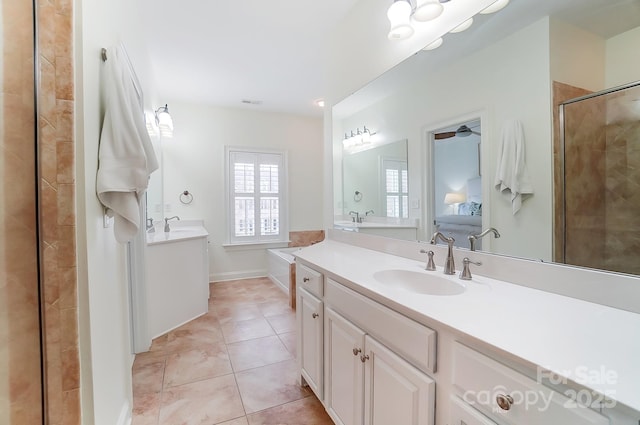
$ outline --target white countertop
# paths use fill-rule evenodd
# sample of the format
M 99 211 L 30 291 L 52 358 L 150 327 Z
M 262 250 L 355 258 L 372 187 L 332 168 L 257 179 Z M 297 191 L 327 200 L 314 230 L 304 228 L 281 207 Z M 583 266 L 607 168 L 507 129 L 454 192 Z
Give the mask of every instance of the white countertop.
M 166 233 L 163 231 L 163 227 L 157 226 L 155 232 L 147 232 L 146 236 L 148 245 L 150 246 L 160 244 L 181 241 L 196 238 L 206 237 L 209 235 L 207 230 L 203 226 L 195 225 L 175 226 L 172 222 L 170 232 Z
M 460 281 L 457 276 L 446 276 L 466 285 L 465 293 L 449 296 L 439 296 L 418 294 L 385 285 L 374 279 L 373 274 L 378 271 L 390 269 L 403 269 L 423 271 L 425 263 L 330 240 L 296 251 L 295 256 L 351 283 L 352 288 L 413 318 L 437 322 L 510 354 L 531 364 L 607 396 L 635 410 L 640 412 L 640 315 L 630 312 L 480 276 L 472 265 L 473 281 Z M 588 374 L 602 371 L 618 375 L 610 380 Z M 436 272 L 424 272 L 445 276 L 440 266 Z M 463 265 L 457 264 L 458 272 Z
M 418 227 L 414 224 L 409 223 L 391 222 L 369 221 L 365 221 L 360 223 L 344 220 L 342 221 L 335 221 L 334 224 L 336 227 L 345 228 L 415 228 Z

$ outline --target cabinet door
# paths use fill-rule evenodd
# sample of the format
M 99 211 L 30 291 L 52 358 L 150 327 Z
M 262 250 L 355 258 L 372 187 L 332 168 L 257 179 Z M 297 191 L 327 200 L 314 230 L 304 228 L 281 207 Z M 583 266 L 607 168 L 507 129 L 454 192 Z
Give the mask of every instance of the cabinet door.
M 370 337 L 365 336 L 365 408 L 364 417 L 366 425 L 433 425 L 435 420 L 434 412 L 435 404 L 435 382 L 423 373 Z
M 361 425 L 363 414 L 363 388 L 364 384 L 362 355 L 364 346 L 364 332 L 332 309 L 327 308 L 326 313 L 325 330 L 326 334 L 325 343 L 326 356 L 325 375 L 325 384 L 326 390 L 325 403 L 328 413 L 337 425 Z
M 304 290 L 298 290 L 299 338 L 299 349 L 298 353 L 301 372 L 303 378 L 319 399 L 322 399 L 322 377 L 323 371 L 322 367 L 323 359 L 323 307 L 322 302 L 312 295 Z

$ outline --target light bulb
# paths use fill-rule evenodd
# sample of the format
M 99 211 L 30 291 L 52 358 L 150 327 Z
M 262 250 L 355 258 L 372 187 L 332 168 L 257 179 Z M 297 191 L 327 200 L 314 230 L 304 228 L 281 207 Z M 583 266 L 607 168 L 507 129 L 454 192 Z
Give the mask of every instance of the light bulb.
M 413 35 L 414 30 L 410 23 L 411 10 L 411 6 L 407 0 L 396 0 L 389 8 L 387 14 L 390 24 L 390 29 L 387 37 L 392 40 L 400 40 L 405 39 Z
M 464 31 L 470 27 L 473 23 L 473 18 L 470 18 L 450 31 L 452 33 L 458 33 Z
M 371 142 L 371 135 L 369 130 L 368 130 L 365 125 L 364 128 L 362 135 L 362 142 L 365 144 L 367 144 Z
M 423 50 L 433 50 L 439 47 L 443 44 L 443 39 L 441 38 L 439 38 L 437 39 L 428 45 L 423 48 Z
M 417 0 L 417 5 L 413 15 L 413 20 L 420 22 L 426 22 L 434 19 L 440 16 L 443 12 L 444 8 L 441 3 L 437 0 Z

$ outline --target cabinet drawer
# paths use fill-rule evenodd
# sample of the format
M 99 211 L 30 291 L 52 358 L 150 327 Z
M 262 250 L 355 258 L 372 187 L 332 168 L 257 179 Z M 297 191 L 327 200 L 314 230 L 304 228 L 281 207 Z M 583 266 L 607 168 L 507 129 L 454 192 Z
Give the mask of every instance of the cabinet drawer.
M 496 423 L 479 412 L 456 396 L 451 396 L 451 425 L 496 425 Z
M 609 424 L 609 419 L 588 408 L 578 406 L 565 396 L 502 364 L 459 343 L 454 343 L 454 354 L 453 383 L 464 401 L 501 423 L 509 424 L 546 425 L 552 424 L 573 425 L 595 424 L 600 425 Z M 498 405 L 499 397 L 504 407 L 506 411 Z
M 297 263 L 296 266 L 296 284 L 298 288 L 303 288 L 309 292 L 319 297 L 323 297 L 323 275 L 320 273 L 304 265 Z
M 331 279 L 327 279 L 325 290 L 325 303 L 340 313 L 415 366 L 424 371 L 435 372 L 436 356 L 436 335 L 435 331 L 396 312 L 351 290 Z

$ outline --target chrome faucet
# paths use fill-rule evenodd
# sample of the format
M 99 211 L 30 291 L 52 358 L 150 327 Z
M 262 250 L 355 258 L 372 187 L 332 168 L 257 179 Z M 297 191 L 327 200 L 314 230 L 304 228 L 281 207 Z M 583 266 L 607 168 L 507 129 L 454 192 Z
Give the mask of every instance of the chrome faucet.
M 374 211 L 373 210 L 369 210 L 365 212 L 365 216 L 367 216 L 371 214 L 372 216 L 374 213 Z
M 441 232 L 435 232 L 430 242 L 432 244 L 436 244 L 438 238 L 447 243 L 448 245 L 448 251 L 446 260 L 444 268 L 444 274 L 451 275 L 455 274 L 455 264 L 453 254 L 453 245 L 456 240 L 452 237 L 448 237 L 444 236 Z
M 475 251 L 475 244 L 477 240 L 485 236 L 490 233 L 493 233 L 495 238 L 500 238 L 500 233 L 495 228 L 491 227 L 481 232 L 480 234 L 467 236 L 469 237 L 468 238 L 470 243 L 470 249 L 471 251 Z
M 153 222 L 153 218 L 148 218 L 147 217 L 146 222 L 147 220 L 146 229 L 148 233 L 152 233 L 155 232 L 155 228 Z
M 355 223 L 362 223 L 362 219 L 357 211 L 351 211 L 350 210 L 349 215 L 352 216 L 352 221 Z
M 167 218 L 164 219 L 165 221 L 164 231 L 165 233 L 170 232 L 169 220 L 176 219 L 179 221 L 180 220 L 179 216 L 175 216 Z

